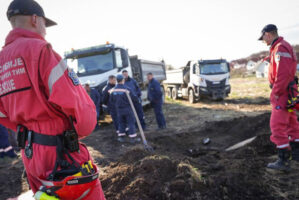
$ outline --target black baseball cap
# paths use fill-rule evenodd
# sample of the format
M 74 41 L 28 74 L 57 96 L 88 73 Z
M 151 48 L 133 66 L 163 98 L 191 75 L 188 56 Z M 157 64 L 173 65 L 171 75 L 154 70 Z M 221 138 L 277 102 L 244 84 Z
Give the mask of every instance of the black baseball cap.
M 46 20 L 46 27 L 57 25 L 57 23 L 45 17 L 45 14 L 42 8 L 36 1 L 32 0 L 13 0 L 10 4 L 8 8 L 7 13 L 8 21 L 12 16 L 19 15 L 36 15 L 42 17 Z
M 261 35 L 258 40 L 263 40 L 263 36 L 265 32 L 277 31 L 278 30 L 276 26 L 277 25 L 271 24 L 266 25 L 263 29 L 262 28 Z

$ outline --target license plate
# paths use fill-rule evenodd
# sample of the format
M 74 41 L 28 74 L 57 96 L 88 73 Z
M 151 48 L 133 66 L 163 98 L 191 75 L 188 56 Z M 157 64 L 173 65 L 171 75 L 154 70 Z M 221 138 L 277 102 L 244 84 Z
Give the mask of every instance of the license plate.
M 221 82 L 217 81 L 219 82 L 213 82 L 213 84 L 219 84 Z

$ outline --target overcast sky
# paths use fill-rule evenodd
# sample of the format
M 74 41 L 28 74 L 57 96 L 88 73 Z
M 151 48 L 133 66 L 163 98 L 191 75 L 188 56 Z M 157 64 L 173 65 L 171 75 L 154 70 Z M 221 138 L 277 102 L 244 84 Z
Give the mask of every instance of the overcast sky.
M 264 25 L 270 23 L 276 24 L 281 35 L 292 44 L 299 44 L 299 0 L 172 0 L 37 0 L 43 7 L 47 17 L 57 22 L 58 26 L 48 28 L 46 38 L 57 52 L 61 54 L 71 49 L 103 44 L 107 41 L 128 48 L 131 55 L 138 54 L 142 59 L 157 60 L 164 58 L 166 64 L 171 64 L 177 67 L 185 65 L 189 59 L 202 59 L 225 58 L 230 60 L 248 56 L 253 53 L 268 49 L 265 45 L 257 40 Z M 3 46 L 6 35 L 11 28 L 6 16 L 6 10 L 11 0 L 0 0 L 0 41 Z

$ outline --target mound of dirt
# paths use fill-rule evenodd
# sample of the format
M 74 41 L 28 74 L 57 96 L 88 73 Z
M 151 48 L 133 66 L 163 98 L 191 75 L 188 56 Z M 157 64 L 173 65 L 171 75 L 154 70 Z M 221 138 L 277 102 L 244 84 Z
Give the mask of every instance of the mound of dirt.
M 168 156 L 151 155 L 140 149 L 134 149 L 134 150 L 127 152 L 124 156 L 121 162 L 116 163 L 112 165 L 109 171 L 102 179 L 102 185 L 104 190 L 108 192 L 105 193 L 107 199 L 120 199 L 124 200 L 128 199 L 132 200 L 137 199 L 147 200 L 151 199 L 185 199 L 193 195 L 195 191 L 199 190 L 200 188 L 204 187 L 200 172 L 189 164 L 182 162 L 171 160 Z

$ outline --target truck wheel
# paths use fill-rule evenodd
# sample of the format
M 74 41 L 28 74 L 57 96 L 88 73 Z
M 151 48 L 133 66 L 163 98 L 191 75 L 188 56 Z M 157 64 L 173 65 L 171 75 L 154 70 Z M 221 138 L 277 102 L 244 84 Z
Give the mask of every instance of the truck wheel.
M 195 103 L 195 100 L 194 93 L 193 89 L 191 89 L 188 91 L 188 95 L 189 103 L 191 103 L 191 104 Z
M 172 89 L 168 87 L 166 91 L 166 96 L 171 99 L 172 97 Z
M 177 100 L 178 98 L 178 93 L 177 88 L 173 87 L 175 88 L 172 88 L 172 98 L 173 100 Z

